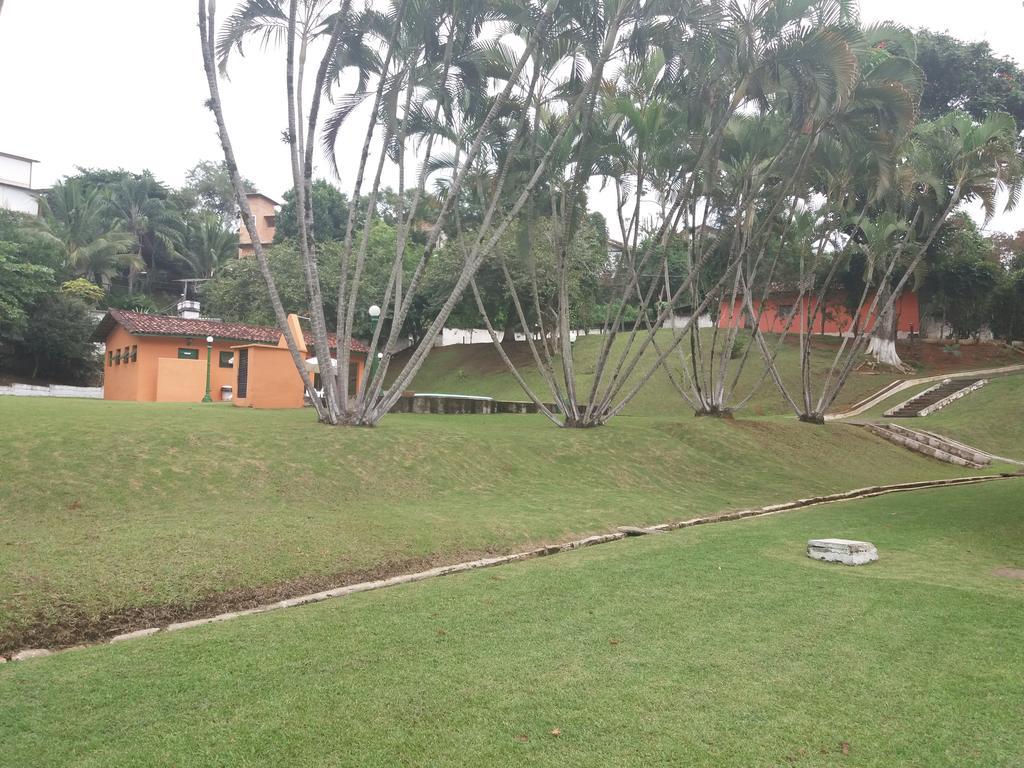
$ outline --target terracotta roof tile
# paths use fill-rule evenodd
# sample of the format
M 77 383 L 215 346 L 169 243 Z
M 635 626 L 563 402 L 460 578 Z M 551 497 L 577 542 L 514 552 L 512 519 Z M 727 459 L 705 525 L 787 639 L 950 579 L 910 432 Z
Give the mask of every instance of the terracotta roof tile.
M 93 341 L 104 341 L 117 323 L 123 326 L 125 330 L 134 335 L 201 337 L 212 336 L 216 339 L 222 339 L 254 343 L 277 344 L 282 332 L 274 327 L 224 322 L 201 318 L 193 319 L 164 315 L 157 315 L 110 308 L 93 333 Z M 352 351 L 366 353 L 368 349 L 354 338 L 351 343 Z M 304 331 L 306 346 L 312 347 L 313 341 L 310 331 Z M 332 348 L 336 348 L 336 336 L 329 333 L 329 341 Z

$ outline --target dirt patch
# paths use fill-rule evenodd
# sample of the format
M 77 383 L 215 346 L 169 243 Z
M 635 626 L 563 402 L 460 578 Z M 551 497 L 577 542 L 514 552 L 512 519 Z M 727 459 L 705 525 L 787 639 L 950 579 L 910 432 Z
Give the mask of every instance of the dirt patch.
M 897 345 L 897 350 L 904 362 L 919 368 L 925 368 L 939 373 L 1000 367 L 1024 363 L 1024 355 L 1001 345 L 992 344 L 948 345 L 940 343 L 902 342 Z
M 999 577 L 1017 580 L 1024 580 L 1024 568 L 1007 567 L 1000 567 L 993 570 L 992 575 Z
M 319 591 L 380 579 L 474 559 L 508 553 L 513 550 L 480 550 L 387 561 L 369 569 L 305 576 L 279 583 L 241 588 L 210 594 L 191 602 L 169 603 L 125 607 L 101 614 L 91 613 L 72 603 L 51 605 L 27 624 L 0 635 L 0 654 L 9 654 L 25 648 L 41 648 L 56 649 L 105 640 L 115 635 L 155 626 L 162 626 L 176 622 L 209 617 L 230 611 L 243 610 Z

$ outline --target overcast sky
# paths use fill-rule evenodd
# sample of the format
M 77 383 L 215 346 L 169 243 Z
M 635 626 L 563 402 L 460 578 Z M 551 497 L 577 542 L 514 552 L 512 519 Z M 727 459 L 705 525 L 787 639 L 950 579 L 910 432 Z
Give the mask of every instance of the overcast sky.
M 181 185 L 186 169 L 203 159 L 222 160 L 211 114 L 202 106 L 207 95 L 199 49 L 195 0 L 4 0 L 0 21 L 0 151 L 38 158 L 34 183 L 44 187 L 80 166 L 150 170 L 160 179 L 173 186 Z M 285 121 L 281 57 L 252 55 L 233 66 L 231 81 L 222 85 L 227 117 L 241 171 L 268 195 L 278 198 L 290 185 L 289 157 L 280 137 Z M 866 22 L 890 19 L 911 26 L 925 26 L 969 40 L 987 40 L 996 52 L 1024 62 L 1024 4 L 1019 0 L 861 0 L 862 16 Z M 998 217 L 988 228 L 1006 231 L 1024 230 L 1024 210 Z M 221 19 L 235 6 L 233 0 L 220 0 Z M 321 159 L 321 175 L 327 171 Z

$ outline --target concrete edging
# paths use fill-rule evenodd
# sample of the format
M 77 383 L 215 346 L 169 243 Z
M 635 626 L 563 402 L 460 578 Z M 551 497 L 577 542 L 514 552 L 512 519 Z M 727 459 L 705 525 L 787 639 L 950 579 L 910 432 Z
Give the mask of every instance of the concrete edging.
M 924 417 L 945 407 L 971 393 L 983 387 L 988 383 L 988 379 L 982 379 L 969 386 L 961 389 L 923 409 L 917 413 L 919 417 Z
M 1024 371 L 1024 365 L 1019 364 L 997 368 L 942 374 L 930 377 L 904 380 L 896 386 L 889 385 L 867 399 L 861 401 L 847 411 L 825 414 L 824 418 L 826 422 L 836 421 L 856 416 L 898 393 L 910 388 L 929 383 L 940 382 L 945 379 L 974 378 Z
M 215 616 L 141 629 L 121 634 L 100 642 L 60 649 L 25 649 L 10 655 L 11 662 L 51 656 L 58 653 L 98 645 L 113 644 L 167 632 L 174 632 L 257 614 L 315 603 L 330 599 L 416 582 L 457 573 L 533 559 L 644 535 L 660 533 L 704 525 L 772 515 L 813 506 L 917 490 L 975 484 L 1024 476 L 1024 474 L 993 474 L 865 487 L 848 491 L 805 498 L 757 508 L 692 518 L 687 520 L 640 527 L 622 526 L 613 533 L 598 534 L 560 544 L 547 545 L 522 552 L 432 568 L 424 571 L 341 587 L 296 597 L 249 609 L 223 613 Z M 0 662 L 7 660 L 0 656 Z

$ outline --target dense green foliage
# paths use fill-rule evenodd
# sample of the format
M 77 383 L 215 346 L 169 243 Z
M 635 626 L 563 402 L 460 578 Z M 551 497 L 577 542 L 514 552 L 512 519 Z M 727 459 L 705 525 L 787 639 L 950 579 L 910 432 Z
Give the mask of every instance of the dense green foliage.
M 345 238 L 349 204 L 347 196 L 325 180 L 319 179 L 312 184 L 312 205 L 315 236 L 318 242 L 332 241 L 341 242 Z M 284 195 L 284 201 L 276 218 L 275 243 L 298 239 L 298 229 L 294 190 L 288 190 Z
M 954 109 L 963 109 L 979 121 L 991 113 L 1006 112 L 1014 117 L 1019 127 L 1024 128 L 1024 74 L 1018 62 L 994 53 L 987 41 L 965 42 L 945 33 L 921 29 L 915 33 L 918 64 L 924 72 L 926 79 L 920 106 L 924 119 L 934 119 Z
M 41 217 L 35 218 L 0 210 L 0 372 L 23 377 L 43 377 L 57 382 L 94 383 L 97 375 L 93 348 L 88 339 L 96 322 L 88 310 L 112 306 L 150 312 L 166 311 L 181 293 L 181 278 L 209 278 L 238 255 L 238 240 L 233 225 L 236 216 L 223 168 L 202 162 L 189 172 L 187 185 L 180 190 L 169 190 L 148 172 L 138 174 L 122 170 L 84 169 L 62 180 L 41 196 Z

